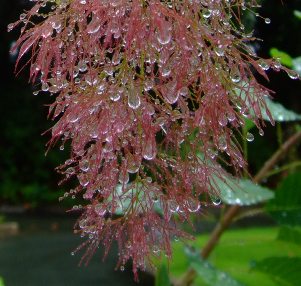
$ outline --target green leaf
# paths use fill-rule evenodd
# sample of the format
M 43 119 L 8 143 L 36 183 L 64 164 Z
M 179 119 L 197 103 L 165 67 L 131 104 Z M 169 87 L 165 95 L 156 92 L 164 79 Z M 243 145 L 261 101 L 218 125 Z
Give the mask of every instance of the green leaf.
M 301 11 L 295 10 L 294 11 L 294 15 L 297 19 L 301 20 Z
M 276 221 L 281 224 L 286 225 L 294 226 L 301 225 L 301 172 L 297 172 L 288 175 L 279 185 L 275 192 L 275 198 L 267 204 L 267 210 Z
M 267 108 L 270 112 L 274 120 L 280 122 L 292 121 L 301 120 L 301 115 L 298 114 L 285 108 L 284 106 L 279 103 L 275 102 L 267 97 L 264 97 L 264 98 Z M 245 92 L 241 91 L 241 89 L 235 89 L 236 94 L 244 100 L 246 99 L 246 95 Z M 270 121 L 270 119 L 266 112 L 265 107 L 264 109 L 261 105 L 261 109 L 262 115 L 264 120 L 269 121 Z M 249 96 L 253 96 L 251 88 L 250 91 Z M 247 86 L 247 83 L 243 83 L 243 86 Z M 252 106 L 248 106 L 250 107 L 250 111 L 252 111 Z M 250 114 L 254 116 L 254 113 L 250 112 L 252 113 Z
M 277 49 L 278 48 L 272 48 L 270 51 L 270 55 L 275 58 L 278 58 L 282 64 L 286 66 L 291 68 L 293 64 L 293 60 L 291 56 L 288 54 L 282 51 Z
M 220 199 L 225 203 L 231 205 L 250 205 L 260 203 L 271 199 L 274 197 L 274 193 L 270 190 L 254 183 L 250 180 L 244 179 L 235 180 L 234 178 L 228 177 L 223 180 L 219 178 L 215 179 L 215 182 L 220 193 Z
M 295 243 L 299 245 L 301 245 L 301 228 L 286 226 L 282 226 L 279 231 L 277 239 L 283 241 L 285 241 Z
M 280 122 L 292 121 L 301 120 L 301 115 L 298 114 L 285 108 L 284 106 L 279 103 L 277 103 L 268 98 L 265 98 L 267 107 L 270 112 L 271 113 L 274 120 Z M 262 110 L 263 114 L 263 119 L 268 121 L 269 119 L 268 115 L 266 114 L 265 110 Z
M 165 264 L 161 264 L 161 265 L 156 274 L 155 281 L 155 286 L 169 286 L 170 284 L 169 275 L 168 270 Z
M 190 265 L 196 272 L 201 280 L 209 286 L 221 286 L 219 285 L 228 286 L 242 286 L 243 284 L 239 282 L 226 273 L 215 268 L 208 262 L 202 259 L 198 253 L 192 251 L 187 248 L 185 252 L 188 257 L 190 261 Z
M 256 126 L 254 122 L 251 120 L 247 118 L 245 119 L 245 123 L 244 128 L 243 126 L 245 132 L 247 132 Z
M 301 257 L 269 257 L 257 262 L 252 265 L 251 269 L 265 273 L 269 275 L 274 281 L 276 285 L 291 286 L 296 286 L 300 285 L 301 277 Z
M 5 286 L 4 281 L 2 277 L 0 277 L 0 286 Z
M 293 64 L 292 68 L 296 71 L 297 71 L 300 76 L 301 74 L 301 57 L 298 57 L 293 59 Z

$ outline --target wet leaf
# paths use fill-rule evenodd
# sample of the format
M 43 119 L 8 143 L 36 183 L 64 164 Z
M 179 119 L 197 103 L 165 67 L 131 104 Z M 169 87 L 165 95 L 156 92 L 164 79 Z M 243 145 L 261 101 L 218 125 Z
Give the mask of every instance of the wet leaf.
M 299 227 L 282 226 L 279 231 L 278 235 L 278 239 L 282 241 L 284 241 L 291 242 L 296 244 L 301 245 L 301 228 Z
M 246 179 L 242 179 L 236 180 L 230 177 L 229 177 L 222 180 L 218 178 L 215 181 L 217 185 L 220 192 L 220 199 L 225 203 L 231 205 L 251 205 L 260 203 L 271 199 L 274 197 L 274 193 L 270 190 L 266 188 L 256 184 L 251 181 Z
M 198 253 L 194 252 L 187 248 L 185 252 L 188 257 L 190 261 L 190 266 L 195 270 L 198 275 L 198 279 L 199 277 L 206 285 L 211 286 L 221 286 L 219 285 L 228 286 L 240 286 L 244 285 L 230 276 L 230 275 L 225 272 L 219 270 L 214 267 L 208 262 L 202 259 Z
M 280 122 L 292 121 L 301 120 L 301 115 L 298 114 L 285 108 L 284 106 L 279 103 L 275 102 L 270 99 L 266 98 L 266 103 L 269 110 L 274 120 Z M 269 120 L 269 118 L 265 111 L 263 109 L 263 119 L 265 120 Z
M 285 52 L 282 51 L 277 49 L 278 48 L 272 48 L 270 51 L 270 55 L 275 58 L 279 59 L 281 64 L 291 68 L 293 65 L 293 60 L 291 56 Z
M 292 226 L 301 225 L 301 172 L 297 172 L 289 175 L 282 181 L 278 187 L 275 192 L 275 198 L 268 203 L 267 208 L 268 211 L 275 220 L 279 223 L 284 225 L 288 225 Z
M 161 265 L 156 274 L 155 282 L 155 286 L 169 286 L 170 284 L 169 275 L 168 270 L 165 264 L 161 264 Z
M 273 279 L 276 284 L 274 285 L 292 286 L 296 286 L 300 285 L 301 277 L 301 257 L 268 257 L 258 262 L 254 262 L 252 266 L 252 270 L 259 271 L 269 275 Z

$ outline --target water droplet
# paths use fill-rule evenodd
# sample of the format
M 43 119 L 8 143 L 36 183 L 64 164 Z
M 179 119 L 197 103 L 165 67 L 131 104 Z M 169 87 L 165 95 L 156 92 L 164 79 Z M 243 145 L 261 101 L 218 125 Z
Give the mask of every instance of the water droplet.
M 170 201 L 169 204 L 169 208 L 170 212 L 174 213 L 178 212 L 180 208 L 178 204 L 176 202 L 172 201 Z
M 198 200 L 196 199 L 192 199 L 192 198 L 188 200 L 186 204 L 187 204 L 187 208 L 189 212 L 193 213 L 198 211 L 199 210 L 201 206 Z
M 225 151 L 227 148 L 227 142 L 226 140 L 223 136 L 219 138 L 218 143 L 218 148 L 223 151 Z
M 100 28 L 100 22 L 98 18 L 99 17 L 94 16 L 92 20 L 87 27 L 87 33 L 89 34 L 93 34 L 98 32 Z
M 73 252 L 71 252 L 71 256 L 74 256 L 76 254 Z
M 46 92 L 49 90 L 49 86 L 48 83 L 42 83 L 42 88 L 41 86 L 42 90 L 42 91 Z
M 26 14 L 24 13 L 22 13 L 19 18 L 20 18 L 21 21 L 25 19 L 26 18 Z
M 204 18 L 209 19 L 207 18 L 211 17 L 212 12 L 210 11 L 212 10 L 207 9 L 205 10 L 204 10 L 202 14 Z
M 129 176 L 128 172 L 124 173 L 126 174 L 120 173 L 119 178 L 119 182 L 122 184 L 127 184 L 129 181 Z
M 224 54 L 225 52 L 223 47 L 216 47 L 214 50 L 217 56 L 224 56 Z
M 154 245 L 153 248 L 153 253 L 158 254 L 160 252 L 160 248 L 156 245 Z
M 75 169 L 72 167 L 68 167 L 70 168 L 66 169 L 66 173 L 71 175 L 75 173 Z
M 246 136 L 246 140 L 249 142 L 255 141 L 254 140 L 254 135 L 252 133 L 248 132 L 247 132 Z
M 270 18 L 265 18 L 265 22 L 266 24 L 270 24 L 271 22 Z
M 80 60 L 82 61 L 79 61 L 78 66 L 79 71 L 84 72 L 88 69 L 88 67 L 85 61 L 84 60 Z
M 290 70 L 287 71 L 288 76 L 292 79 L 298 79 L 299 77 L 299 75 L 296 71 Z
M 259 129 L 259 134 L 260 136 L 264 136 L 264 132 L 263 129 Z
M 235 83 L 239 83 L 241 79 L 240 75 L 238 74 L 232 74 L 230 77 L 232 82 Z
M 100 216 L 104 216 L 105 215 L 107 211 L 105 207 L 101 204 L 96 204 L 94 207 L 95 212 Z
M 45 27 L 42 32 L 42 36 L 43 38 L 47 38 L 52 35 L 53 31 L 53 28 L 49 25 Z
M 124 271 L 125 269 L 126 268 L 122 265 L 120 268 L 121 271 Z
M 7 31 L 9 32 L 14 28 L 14 24 L 12 23 L 10 23 L 7 27 Z
M 258 64 L 261 68 L 261 69 L 266 71 L 270 68 L 268 64 L 263 60 L 261 60 Z
M 133 87 L 129 89 L 128 98 L 128 106 L 133 109 L 138 109 L 141 104 L 140 94 L 139 94 L 138 90 Z
M 156 157 L 157 151 L 155 139 L 149 139 L 145 144 L 143 152 L 143 158 L 147 160 L 152 160 Z
M 219 197 L 213 196 L 211 198 L 213 205 L 217 206 L 221 204 L 221 199 Z
M 221 115 L 218 120 L 219 124 L 219 125 L 223 127 L 227 125 L 228 121 L 228 119 L 225 115 Z
M 164 23 L 158 28 L 157 33 L 157 38 L 158 42 L 162 45 L 166 45 L 169 44 L 172 38 L 171 27 L 170 25 L 166 23 L 166 24 Z
M 89 161 L 87 160 L 82 160 L 84 161 L 80 161 L 79 165 L 80 169 L 84 172 L 87 172 L 88 171 L 90 167 L 89 165 Z

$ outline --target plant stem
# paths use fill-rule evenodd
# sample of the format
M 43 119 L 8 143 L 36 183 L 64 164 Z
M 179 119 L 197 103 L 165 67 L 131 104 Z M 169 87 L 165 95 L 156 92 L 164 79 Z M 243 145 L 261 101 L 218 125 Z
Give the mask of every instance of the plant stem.
M 211 234 L 209 239 L 207 243 L 202 250 L 201 253 L 202 258 L 208 258 L 211 253 L 215 247 L 224 231 L 225 231 L 232 222 L 242 207 L 234 204 L 233 206 L 229 207 L 224 216 L 220 220 Z M 301 130 L 292 136 L 284 143 L 280 147 L 265 163 L 258 173 L 257 173 L 253 179 L 254 183 L 259 183 L 281 158 L 287 153 L 289 149 L 295 146 L 301 139 Z M 191 285 L 196 276 L 196 272 L 190 268 L 184 275 L 180 282 L 176 284 L 180 286 L 187 286 Z

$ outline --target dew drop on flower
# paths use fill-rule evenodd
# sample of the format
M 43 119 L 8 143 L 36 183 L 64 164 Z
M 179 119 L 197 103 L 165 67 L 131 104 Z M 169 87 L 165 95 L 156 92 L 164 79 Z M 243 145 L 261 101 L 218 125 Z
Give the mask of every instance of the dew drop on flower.
M 98 32 L 100 28 L 100 24 L 99 20 L 95 15 L 94 17 L 87 27 L 87 33 L 89 34 L 93 34 Z
M 158 29 L 157 34 L 157 38 L 159 43 L 163 45 L 166 45 L 170 43 L 172 36 L 171 30 L 169 25 L 165 24 L 167 25 L 163 25 Z
M 210 18 L 212 14 L 211 10 L 207 9 L 205 10 L 204 10 L 202 14 L 204 18 L 208 19 L 209 18 Z
M 259 134 L 260 136 L 264 136 L 264 132 L 263 129 L 259 129 Z
M 115 102 L 119 100 L 121 96 L 120 95 L 120 94 L 116 92 L 112 92 L 110 95 L 110 99 Z
M 141 105 L 141 101 L 139 92 L 134 88 L 130 88 L 128 94 L 128 106 L 133 109 L 137 109 Z
M 247 132 L 246 136 L 246 140 L 249 142 L 252 142 L 254 139 L 254 135 L 252 133 L 248 132 Z
M 126 174 L 120 173 L 119 178 L 119 183 L 123 184 L 127 184 L 129 181 L 129 176 L 128 172 L 124 173 Z
M 120 268 L 121 271 L 124 271 L 125 269 L 124 265 L 123 267 L 122 265 Z
M 201 206 L 198 200 L 196 199 L 189 199 L 189 201 L 187 201 L 187 207 L 188 211 L 192 213 L 197 212 L 200 208 Z
M 42 91 L 47 92 L 49 89 L 49 85 L 46 83 L 42 83 L 42 88 L 41 86 L 42 90 Z
M 152 250 L 154 254 L 158 254 L 160 252 L 160 248 L 156 245 L 154 245 Z
M 94 210 L 99 216 L 103 216 L 105 215 L 107 211 L 105 207 L 101 204 L 97 204 L 94 206 Z
M 239 83 L 241 79 L 239 74 L 232 74 L 234 75 L 230 75 L 232 76 L 230 77 L 232 82 L 235 83 Z
M 14 28 L 14 24 L 12 23 L 10 23 L 7 27 L 7 31 L 9 32 Z
M 216 47 L 214 50 L 217 56 L 224 56 L 225 51 L 224 50 L 222 47 Z
M 269 65 L 263 60 L 262 59 L 259 63 L 259 65 L 261 68 L 262 69 L 266 71 L 269 69 Z
M 298 79 L 299 77 L 299 75 L 296 71 L 290 70 L 287 71 L 288 76 L 292 79 Z
M 19 18 L 21 19 L 19 20 L 24 20 L 26 18 L 26 14 L 24 13 L 22 13 Z
M 223 127 L 227 125 L 228 121 L 228 119 L 225 115 L 221 115 L 218 120 L 219 124 L 219 125 Z
M 178 212 L 180 208 L 178 204 L 176 202 L 172 201 L 170 201 L 169 204 L 169 208 L 170 212 L 174 213 Z
M 47 38 L 52 35 L 53 31 L 53 28 L 52 27 L 48 25 L 49 26 L 47 26 L 43 29 L 42 36 L 43 38 Z
M 153 160 L 156 156 L 157 153 L 156 144 L 155 140 L 148 140 L 145 145 L 144 147 L 143 154 L 143 158 L 147 160 Z
M 213 196 L 211 198 L 213 205 L 217 206 L 221 204 L 221 199 L 219 197 Z
M 88 68 L 88 67 L 85 61 L 84 60 L 80 60 L 82 61 L 79 61 L 78 66 L 79 71 L 81 72 L 85 72 Z
M 88 171 L 90 167 L 89 165 L 89 161 L 85 159 L 86 160 L 80 161 L 79 165 L 80 169 L 84 172 L 87 172 Z
M 226 150 L 228 146 L 227 147 L 227 142 L 225 138 L 222 136 L 221 136 L 218 141 L 218 148 L 223 151 L 224 151 Z

